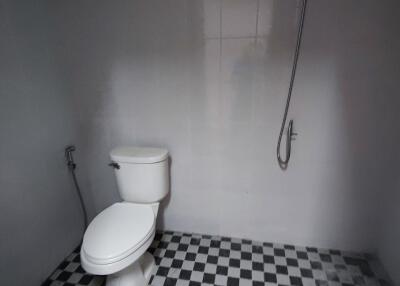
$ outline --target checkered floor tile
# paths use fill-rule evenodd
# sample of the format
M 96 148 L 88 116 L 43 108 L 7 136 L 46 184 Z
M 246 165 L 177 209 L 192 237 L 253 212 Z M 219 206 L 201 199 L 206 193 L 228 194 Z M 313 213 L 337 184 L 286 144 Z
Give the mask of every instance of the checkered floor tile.
M 342 286 L 358 285 L 379 286 L 389 285 L 378 262 L 368 255 L 345 252 L 334 250 L 319 249 L 311 247 L 302 247 L 272 243 L 267 243 L 224 237 L 173 232 L 166 231 L 157 234 L 153 243 L 149 250 L 155 257 L 157 267 L 154 269 L 150 284 L 154 286 L 169 285 L 185 285 L 189 286 L 204 285 L 255 285 L 286 285 L 323 286 L 327 285 Z M 105 277 L 87 275 L 80 266 L 79 249 L 77 249 L 64 261 L 43 285 L 88 285 L 95 286 L 104 285 Z
M 79 253 L 80 251 L 80 247 L 78 247 L 63 261 L 46 281 L 41 286 L 49 286 L 47 285 L 56 286 L 69 286 L 76 285 L 101 286 L 105 285 L 105 280 L 103 276 L 94 276 L 86 273 L 84 269 L 81 266 L 80 261 L 80 257 Z

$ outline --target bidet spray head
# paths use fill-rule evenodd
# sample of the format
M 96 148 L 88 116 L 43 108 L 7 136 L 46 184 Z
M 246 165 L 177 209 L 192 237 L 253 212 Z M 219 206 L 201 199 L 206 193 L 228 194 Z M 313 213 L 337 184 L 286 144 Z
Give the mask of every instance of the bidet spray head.
M 65 148 L 65 156 L 67 161 L 67 165 L 70 170 L 74 170 L 76 168 L 76 164 L 74 162 L 72 152 L 74 152 L 76 149 L 74 145 L 70 145 Z

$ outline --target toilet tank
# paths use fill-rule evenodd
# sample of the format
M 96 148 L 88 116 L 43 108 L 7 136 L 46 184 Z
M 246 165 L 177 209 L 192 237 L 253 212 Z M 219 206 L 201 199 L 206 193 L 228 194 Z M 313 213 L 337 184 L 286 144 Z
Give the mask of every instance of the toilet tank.
M 136 147 L 119 147 L 114 149 L 110 152 L 110 156 L 114 167 L 119 193 L 124 201 L 135 203 L 155 203 L 160 201 L 168 194 L 169 188 L 169 173 L 168 152 L 166 149 L 158 148 Z

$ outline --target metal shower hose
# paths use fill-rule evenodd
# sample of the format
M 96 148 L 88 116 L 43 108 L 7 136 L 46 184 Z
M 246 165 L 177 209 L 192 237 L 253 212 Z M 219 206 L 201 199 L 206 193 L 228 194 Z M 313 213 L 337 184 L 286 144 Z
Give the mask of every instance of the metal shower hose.
M 282 169 L 286 169 L 290 159 L 291 151 L 291 141 L 293 140 L 293 136 L 298 135 L 293 132 L 293 120 L 290 120 L 287 131 L 286 148 L 286 156 L 283 160 L 280 153 L 281 142 L 286 123 L 292 93 L 296 72 L 297 65 L 300 49 L 305 16 L 306 8 L 307 4 L 307 0 L 302 0 L 301 18 L 300 19 L 298 28 L 296 45 L 293 63 L 291 75 L 290 82 L 284 114 L 279 135 L 277 147 L 277 159 L 279 164 Z

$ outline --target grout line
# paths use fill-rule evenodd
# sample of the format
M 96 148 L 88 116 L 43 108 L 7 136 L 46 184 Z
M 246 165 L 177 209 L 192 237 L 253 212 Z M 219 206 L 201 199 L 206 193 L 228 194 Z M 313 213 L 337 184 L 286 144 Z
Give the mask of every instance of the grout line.
M 222 15 L 222 0 L 219 0 L 219 38 L 220 42 L 219 53 L 219 68 L 221 72 L 221 66 L 222 48 Z
M 220 40 L 229 39 L 249 39 L 262 38 L 263 36 L 256 37 L 257 36 L 227 36 L 223 37 L 205 37 L 204 40 L 218 40 L 222 39 Z M 268 36 L 264 36 L 266 38 Z
M 222 94 L 222 0 L 219 0 L 219 49 L 218 70 L 219 68 L 218 77 L 218 88 L 219 108 L 222 115 L 223 113 L 223 112 L 224 104 L 223 100 L 224 98 Z M 219 118 L 220 120 L 221 122 L 221 118 Z
M 255 41 L 257 45 L 258 33 L 258 28 L 259 16 L 260 0 L 257 0 L 257 5 L 256 20 L 256 24 L 255 39 L 256 37 Z

